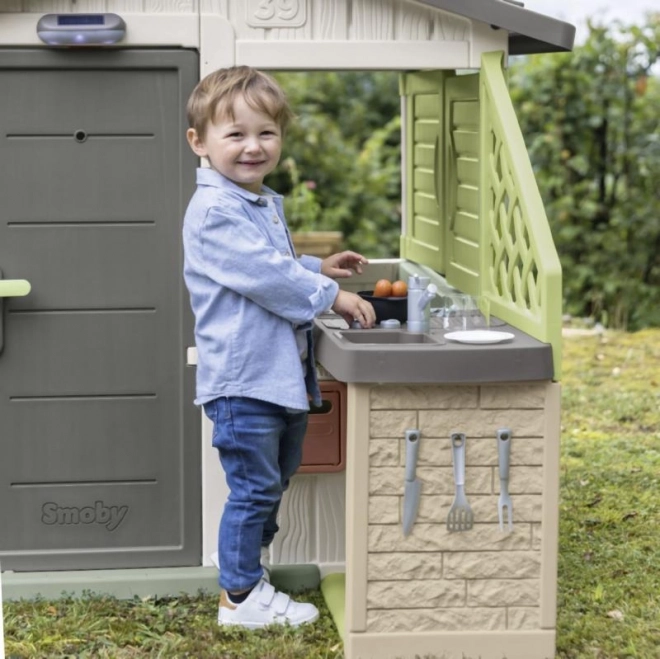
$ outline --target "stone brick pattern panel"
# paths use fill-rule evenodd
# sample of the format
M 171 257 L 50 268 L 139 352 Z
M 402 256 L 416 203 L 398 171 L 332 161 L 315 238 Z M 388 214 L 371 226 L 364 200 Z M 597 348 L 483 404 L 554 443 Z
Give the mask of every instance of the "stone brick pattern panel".
M 539 628 L 544 449 L 546 420 L 546 382 L 471 386 L 399 385 L 373 386 L 370 394 L 367 631 L 377 633 L 478 630 L 527 630 Z M 465 490 L 474 514 L 474 528 L 465 532 L 448 532 L 445 522 L 455 493 L 450 436 L 453 431 L 466 434 L 466 467 Z M 422 481 L 422 494 L 416 522 L 409 537 L 402 536 L 402 521 L 405 472 L 405 431 L 414 428 L 421 430 L 417 476 Z M 497 505 L 500 488 L 496 431 L 502 427 L 512 430 L 510 481 L 514 525 L 512 533 L 499 529 Z

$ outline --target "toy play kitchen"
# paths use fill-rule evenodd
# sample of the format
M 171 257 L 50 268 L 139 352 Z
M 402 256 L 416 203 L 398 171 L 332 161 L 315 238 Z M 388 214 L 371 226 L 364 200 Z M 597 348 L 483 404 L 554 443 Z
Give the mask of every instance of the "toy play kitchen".
M 349 0 L 181 2 L 122 4 L 118 14 L 102 14 L 91 0 L 62 4 L 33 0 L 0 7 L 0 162 L 0 514 L 0 557 L 4 598 L 96 591 L 126 596 L 215 590 L 217 573 L 211 562 L 218 518 L 226 495 L 205 420 L 192 403 L 195 361 L 191 315 L 181 275 L 180 223 L 198 164 L 185 143 L 185 101 L 197 80 L 218 67 L 244 63 L 269 70 L 387 69 L 401 72 L 403 220 L 400 252 L 341 284 L 357 292 L 372 290 L 380 278 L 409 284 L 404 318 L 372 330 L 349 327 L 330 313 L 317 319 L 315 328 L 325 404 L 311 419 L 305 458 L 281 508 L 281 530 L 272 557 L 283 585 L 320 585 L 343 639 L 346 659 L 411 657 L 545 659 L 555 655 L 561 312 L 561 272 L 534 176 L 506 86 L 508 55 L 549 53 L 573 48 L 574 27 L 505 0 Z M 477 301 L 474 315 L 452 301 L 460 296 Z

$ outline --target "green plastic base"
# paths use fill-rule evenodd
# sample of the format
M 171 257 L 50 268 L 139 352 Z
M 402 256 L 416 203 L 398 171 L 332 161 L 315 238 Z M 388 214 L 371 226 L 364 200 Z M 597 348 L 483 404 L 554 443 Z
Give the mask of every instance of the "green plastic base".
M 342 641 L 344 640 L 345 622 L 345 573 L 334 573 L 328 575 L 321 580 L 320 588 Z
M 49 600 L 67 597 L 81 597 L 87 595 L 109 595 L 121 599 L 132 599 L 136 597 L 174 597 L 182 594 L 196 595 L 202 592 L 215 593 L 219 591 L 217 580 L 218 573 L 216 567 L 193 567 L 140 569 L 72 571 L 46 572 L 3 572 L 2 577 L 2 590 L 4 600 L 34 599 L 38 597 Z M 278 565 L 271 570 L 271 581 L 276 588 L 290 592 L 319 588 L 320 574 L 317 565 Z

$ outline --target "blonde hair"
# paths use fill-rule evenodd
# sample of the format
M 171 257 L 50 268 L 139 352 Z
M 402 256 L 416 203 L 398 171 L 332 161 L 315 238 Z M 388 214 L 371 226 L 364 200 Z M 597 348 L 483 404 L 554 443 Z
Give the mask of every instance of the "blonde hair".
M 242 96 L 252 109 L 266 114 L 276 122 L 284 134 L 293 116 L 283 91 L 272 77 L 249 66 L 236 66 L 217 70 L 203 78 L 195 87 L 187 103 L 187 115 L 189 126 L 194 129 L 200 139 L 204 140 L 208 124 L 219 118 L 229 118 L 234 121 L 233 107 L 237 97 Z

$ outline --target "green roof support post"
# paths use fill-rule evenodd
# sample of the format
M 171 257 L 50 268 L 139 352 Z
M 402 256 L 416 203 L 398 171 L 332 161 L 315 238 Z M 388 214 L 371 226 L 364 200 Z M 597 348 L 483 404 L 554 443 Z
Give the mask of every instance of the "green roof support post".
M 537 339 L 552 345 L 553 355 L 554 379 L 558 381 L 561 375 L 562 343 L 562 277 L 560 264 L 541 197 L 509 93 L 503 70 L 504 53 L 499 51 L 482 54 L 480 85 L 481 111 L 480 117 L 481 183 L 480 197 L 481 231 L 481 294 L 487 301 L 489 311 Z

